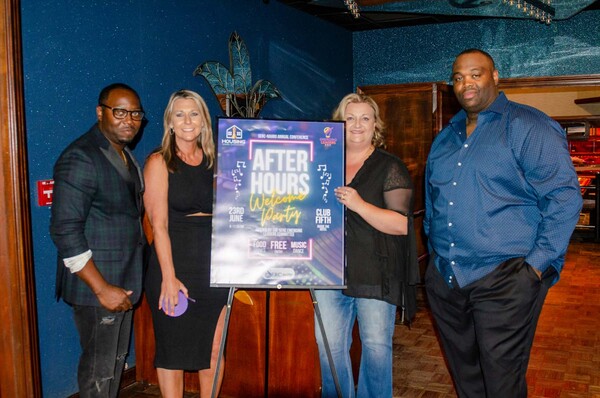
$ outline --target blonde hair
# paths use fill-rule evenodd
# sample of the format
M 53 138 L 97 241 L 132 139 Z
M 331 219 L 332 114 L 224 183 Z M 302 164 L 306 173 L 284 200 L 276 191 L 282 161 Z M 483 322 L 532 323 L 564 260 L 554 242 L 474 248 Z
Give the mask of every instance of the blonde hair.
M 372 140 L 372 144 L 376 147 L 385 148 L 385 142 L 384 135 L 385 125 L 380 115 L 380 111 L 377 104 L 370 96 L 357 93 L 350 93 L 343 97 L 339 103 L 332 116 L 334 120 L 345 121 L 345 111 L 348 104 L 353 103 L 365 103 L 371 106 L 374 110 L 375 124 L 375 131 Z
M 200 109 L 205 125 L 197 139 L 197 145 L 202 151 L 208 162 L 208 168 L 212 168 L 215 158 L 215 145 L 213 139 L 212 123 L 208 108 L 203 98 L 196 92 L 189 90 L 178 90 L 171 95 L 163 115 L 163 136 L 161 146 L 156 152 L 160 153 L 167 165 L 167 169 L 171 172 L 177 170 L 176 163 L 175 164 L 177 147 L 174 134 L 171 133 L 170 123 L 175 101 L 181 99 L 192 99 Z

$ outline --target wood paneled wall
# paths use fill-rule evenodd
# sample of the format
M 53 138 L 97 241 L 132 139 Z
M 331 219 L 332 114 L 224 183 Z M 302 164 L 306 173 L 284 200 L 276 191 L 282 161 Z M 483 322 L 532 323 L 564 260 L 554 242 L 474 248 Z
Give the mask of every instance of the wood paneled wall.
M 425 270 L 427 258 L 427 252 L 426 239 L 423 232 L 422 224 L 424 213 L 424 176 L 427 157 L 434 137 L 441 129 L 460 108 L 450 87 L 443 83 L 417 83 L 415 84 L 360 86 L 358 90 L 374 99 L 380 108 L 381 116 L 386 126 L 385 137 L 388 151 L 400 157 L 406 165 L 412 177 L 415 188 L 415 224 L 421 272 Z
M 314 336 L 313 306 L 309 291 L 303 290 L 293 291 L 238 290 L 232 306 L 224 360 L 225 372 L 220 397 L 233 397 L 256 398 L 265 397 L 316 398 L 320 396 L 320 372 L 316 342 Z M 145 299 L 135 313 L 135 331 L 137 380 L 157 385 L 156 371 L 153 365 L 154 343 L 150 311 L 147 303 Z M 197 372 L 185 372 L 185 391 L 199 391 Z

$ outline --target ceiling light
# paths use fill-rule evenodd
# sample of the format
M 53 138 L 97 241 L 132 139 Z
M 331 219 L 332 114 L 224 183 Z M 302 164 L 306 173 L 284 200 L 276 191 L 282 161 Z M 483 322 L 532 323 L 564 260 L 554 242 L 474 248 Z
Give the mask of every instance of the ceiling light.
M 552 0 L 503 0 L 503 3 L 508 6 L 515 7 L 520 10 L 525 14 L 529 16 L 534 18 L 543 23 L 550 24 L 555 15 L 555 8 L 551 4 Z
M 360 17 L 360 11 L 358 6 L 355 0 L 344 0 L 344 3 L 354 18 L 357 19 Z

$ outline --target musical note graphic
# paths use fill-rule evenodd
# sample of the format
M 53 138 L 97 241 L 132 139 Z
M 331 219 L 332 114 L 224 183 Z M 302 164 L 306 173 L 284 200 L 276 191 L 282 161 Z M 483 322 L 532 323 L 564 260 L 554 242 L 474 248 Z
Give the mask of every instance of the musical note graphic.
M 332 175 L 330 172 L 327 172 L 327 165 L 318 165 L 317 171 L 321 171 L 320 179 L 322 180 L 321 185 L 321 189 L 323 192 L 322 200 L 323 198 L 324 203 L 328 203 L 328 195 L 329 191 L 328 188 Z
M 236 166 L 236 168 L 231 170 L 232 178 L 233 178 L 235 194 L 235 198 L 236 200 L 240 197 L 240 193 L 239 188 L 242 185 L 243 179 L 241 178 L 244 174 L 242 169 L 246 169 L 246 165 L 245 161 L 237 161 Z

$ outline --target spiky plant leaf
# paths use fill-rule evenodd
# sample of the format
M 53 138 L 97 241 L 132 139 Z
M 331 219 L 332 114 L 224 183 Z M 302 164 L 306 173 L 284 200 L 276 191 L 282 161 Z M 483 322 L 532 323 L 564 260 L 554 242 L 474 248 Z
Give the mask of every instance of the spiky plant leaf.
M 267 80 L 262 79 L 257 81 L 251 91 L 265 98 L 269 99 L 281 97 L 280 91 L 276 88 L 274 84 Z
M 211 87 L 215 94 L 226 94 L 232 92 L 234 88 L 233 78 L 229 70 L 225 66 L 218 62 L 214 61 L 209 61 L 198 66 L 194 72 L 194 75 L 200 75 L 205 78 Z
M 241 37 L 234 30 L 229 39 L 229 48 L 231 71 L 233 77 L 235 89 L 235 93 L 248 93 L 250 89 L 252 80 L 249 53 L 245 44 Z

